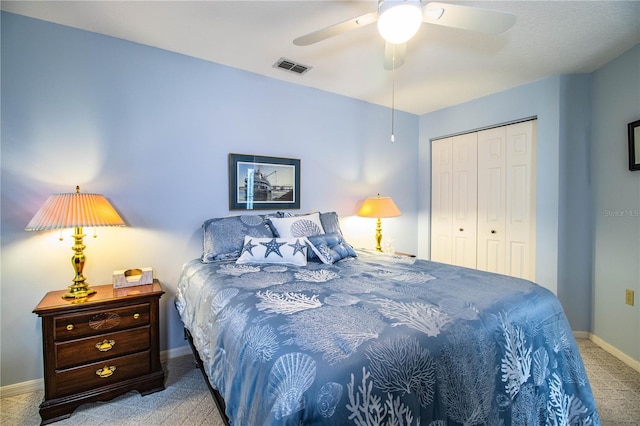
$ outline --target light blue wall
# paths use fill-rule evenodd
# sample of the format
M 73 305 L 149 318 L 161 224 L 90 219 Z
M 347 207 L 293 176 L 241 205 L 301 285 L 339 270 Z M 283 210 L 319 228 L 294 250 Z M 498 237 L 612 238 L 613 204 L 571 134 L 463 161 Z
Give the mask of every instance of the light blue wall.
M 593 191 L 593 211 L 595 228 L 593 257 L 594 309 L 594 323 L 593 330 L 596 335 L 640 362 L 640 171 L 628 171 L 627 124 L 640 119 L 640 44 L 629 51 L 603 67 L 593 74 L 592 104 L 593 108 L 592 138 L 593 144 L 591 160 Z M 625 289 L 635 290 L 635 307 L 630 307 L 625 304 Z
M 61 289 L 71 283 L 71 238 L 59 242 L 57 233 L 23 231 L 27 223 L 52 192 L 72 192 L 78 183 L 83 191 L 104 193 L 123 216 L 129 227 L 99 230 L 98 238 L 85 237 L 87 264 L 84 272 L 91 284 L 110 283 L 113 270 L 150 265 L 168 293 L 162 299 L 161 349 L 183 347 L 181 324 L 173 306 L 175 289 L 182 263 L 201 255 L 201 223 L 208 218 L 238 213 L 228 211 L 228 177 L 227 160 L 229 152 L 301 158 L 301 211 L 318 210 L 339 212 L 347 239 L 356 246 L 373 248 L 375 221 L 353 217 L 359 201 L 377 193 L 392 196 L 404 216 L 384 221 L 384 234 L 401 251 L 416 253 L 418 116 L 400 112 L 396 113 L 396 144 L 389 144 L 390 109 L 149 47 L 2 12 L 1 247 L 1 356 L 2 386 L 43 377 L 39 318 L 31 312 L 47 291 Z
M 592 331 L 592 310 L 591 271 L 593 239 L 593 218 L 591 206 L 590 145 L 591 141 L 590 132 L 591 117 L 590 88 L 591 74 L 563 75 L 560 81 L 560 143 L 558 254 L 558 296 L 566 311 L 573 329 L 577 331 Z

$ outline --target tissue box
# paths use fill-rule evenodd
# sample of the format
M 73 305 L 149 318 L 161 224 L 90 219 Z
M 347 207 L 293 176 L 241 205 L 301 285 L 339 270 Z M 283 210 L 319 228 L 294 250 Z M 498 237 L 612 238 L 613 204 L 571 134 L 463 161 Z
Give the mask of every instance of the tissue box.
M 135 268 L 124 270 L 118 270 L 113 272 L 113 288 L 119 288 L 130 287 L 151 284 L 153 281 L 153 271 L 151 267 L 146 267 L 142 268 Z

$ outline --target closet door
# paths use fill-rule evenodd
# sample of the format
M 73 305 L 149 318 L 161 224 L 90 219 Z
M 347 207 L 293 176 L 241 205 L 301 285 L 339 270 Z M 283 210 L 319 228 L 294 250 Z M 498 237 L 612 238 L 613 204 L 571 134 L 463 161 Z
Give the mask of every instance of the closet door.
M 507 154 L 506 171 L 506 274 L 531 280 L 535 280 L 535 213 L 536 205 L 535 198 L 536 188 L 535 181 L 536 159 L 536 120 L 506 126 L 506 150 Z
M 452 226 L 453 243 L 452 264 L 476 269 L 477 224 L 477 133 L 470 133 L 452 138 L 452 151 L 453 159 L 452 163 L 453 179 L 452 204 L 453 221 Z
M 478 269 L 514 276 L 531 280 L 535 278 L 535 120 L 482 131 L 478 133 Z
M 432 141 L 432 195 L 431 260 L 465 267 L 476 268 L 477 210 L 477 135 L 473 133 Z
M 432 141 L 432 221 L 431 260 L 535 280 L 535 182 L 536 160 L 535 156 L 536 124 L 534 120 L 458 136 Z
M 506 257 L 506 202 L 505 198 L 506 190 L 506 127 L 499 127 L 478 132 L 478 234 L 477 257 L 477 269 L 498 273 L 506 273 L 505 261 Z
M 432 179 L 431 202 L 431 260 L 448 264 L 452 263 L 452 225 L 453 221 L 452 204 L 453 181 L 452 156 L 452 147 L 451 138 L 432 141 Z

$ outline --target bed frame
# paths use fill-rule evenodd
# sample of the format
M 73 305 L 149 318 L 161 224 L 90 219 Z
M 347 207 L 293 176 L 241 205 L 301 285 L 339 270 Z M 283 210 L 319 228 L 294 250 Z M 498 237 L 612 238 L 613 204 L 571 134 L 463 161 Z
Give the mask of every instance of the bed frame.
M 184 328 L 184 338 L 188 341 L 194 356 L 196 366 L 201 372 L 215 402 L 221 417 L 224 422 L 226 426 L 230 426 L 228 417 L 226 415 L 226 404 L 222 396 L 219 391 L 212 387 L 210 383 L 207 375 L 204 369 L 204 366 L 200 356 L 195 346 L 194 345 L 192 336 L 187 328 Z

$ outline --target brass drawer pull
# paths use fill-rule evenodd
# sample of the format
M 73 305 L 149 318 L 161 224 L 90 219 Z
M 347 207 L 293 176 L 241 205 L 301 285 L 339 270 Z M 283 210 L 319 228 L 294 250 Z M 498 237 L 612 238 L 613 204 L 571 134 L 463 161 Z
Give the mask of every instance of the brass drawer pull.
M 74 329 L 74 325 L 72 324 L 68 324 L 66 327 L 66 328 L 68 331 L 72 331 Z
M 140 315 L 139 313 L 135 313 L 133 316 L 134 319 L 139 319 Z
M 95 346 L 99 351 L 104 352 L 111 350 L 115 344 L 115 340 L 106 340 L 106 339 L 101 342 L 97 343 L 96 344 Z
M 106 378 L 112 375 L 116 369 L 116 367 L 114 366 L 106 366 L 102 368 L 97 370 L 96 373 L 100 378 Z

